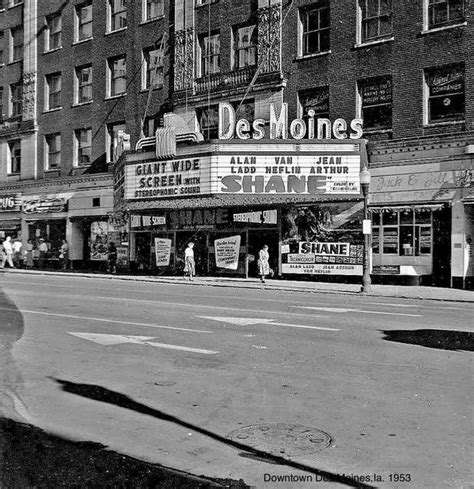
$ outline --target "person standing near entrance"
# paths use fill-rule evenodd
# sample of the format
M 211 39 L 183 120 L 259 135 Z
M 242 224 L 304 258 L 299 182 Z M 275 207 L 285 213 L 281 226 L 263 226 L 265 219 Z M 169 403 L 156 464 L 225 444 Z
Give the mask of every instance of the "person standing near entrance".
M 25 249 L 26 264 L 26 268 L 33 268 L 34 264 L 33 257 L 33 252 L 34 246 L 31 239 L 28 239 L 27 242 Z
M 114 242 L 110 242 L 108 246 L 108 272 L 114 274 L 116 274 L 117 269 L 116 264 L 117 266 L 117 250 L 116 246 Z
M 268 245 L 264 245 L 259 252 L 259 257 L 257 262 L 258 270 L 258 274 L 260 277 L 262 283 L 265 283 L 265 276 L 270 273 L 269 258 Z
M 39 254 L 39 268 L 43 268 L 45 264 L 46 256 L 49 250 L 48 245 L 44 239 L 40 237 Z
M 59 252 L 59 257 L 61 268 L 66 271 L 68 264 L 68 253 L 69 249 L 68 244 L 66 240 L 62 240 L 62 243 Z
M 5 264 L 7 261 L 11 268 L 15 268 L 14 264 L 12 260 L 13 250 L 11 239 L 11 237 L 7 236 L 2 246 L 2 261 L 1 268 L 5 268 Z
M 189 274 L 189 280 L 192 281 L 195 274 L 195 265 L 194 252 L 193 247 L 194 249 L 194 243 L 190 242 L 187 247 L 185 251 L 185 260 L 184 275 L 186 278 L 186 274 Z
M 22 247 L 22 243 L 21 239 L 17 237 L 13 243 L 12 245 L 13 255 L 13 261 L 15 266 L 19 268 L 22 264 L 23 260 L 22 259 L 22 251 L 21 253 Z

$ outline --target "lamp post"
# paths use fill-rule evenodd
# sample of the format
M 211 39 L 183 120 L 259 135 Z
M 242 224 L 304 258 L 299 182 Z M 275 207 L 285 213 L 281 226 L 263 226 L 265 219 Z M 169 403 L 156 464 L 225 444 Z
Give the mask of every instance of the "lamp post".
M 364 212 L 363 229 L 364 239 L 363 262 L 363 272 L 361 293 L 371 293 L 370 262 L 369 261 L 371 228 L 371 220 L 369 219 L 368 206 L 368 201 L 370 181 L 370 172 L 366 166 L 360 171 L 360 183 L 364 200 Z

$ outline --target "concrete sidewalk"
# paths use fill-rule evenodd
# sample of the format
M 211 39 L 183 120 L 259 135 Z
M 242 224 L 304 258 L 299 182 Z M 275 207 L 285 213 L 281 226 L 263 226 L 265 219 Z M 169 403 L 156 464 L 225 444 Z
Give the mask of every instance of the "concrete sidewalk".
M 211 277 L 195 277 L 193 281 L 186 280 L 182 277 L 170 276 L 117 275 L 80 272 L 12 269 L 6 268 L 0 270 L 0 275 L 7 280 L 14 275 L 41 275 L 64 276 L 94 278 L 159 283 L 172 283 L 184 285 L 195 286 L 223 287 L 272 290 L 311 293 L 324 293 L 360 295 L 361 285 L 355 284 L 333 283 L 276 279 L 268 279 L 264 285 L 256 278 L 245 279 L 241 278 Z M 370 294 L 363 294 L 372 296 L 461 302 L 469 302 L 474 303 L 474 291 L 438 287 L 416 286 L 372 285 L 372 290 Z

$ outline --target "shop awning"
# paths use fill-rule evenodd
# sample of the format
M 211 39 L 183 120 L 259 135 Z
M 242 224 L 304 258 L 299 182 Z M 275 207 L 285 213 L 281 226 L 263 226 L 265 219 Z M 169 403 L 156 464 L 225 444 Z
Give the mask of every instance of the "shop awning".
M 445 207 L 447 203 L 441 203 L 437 204 L 422 204 L 400 205 L 395 205 L 373 206 L 369 206 L 369 211 L 378 213 L 385 212 L 399 212 L 415 210 L 418 211 L 436 211 L 441 209 Z

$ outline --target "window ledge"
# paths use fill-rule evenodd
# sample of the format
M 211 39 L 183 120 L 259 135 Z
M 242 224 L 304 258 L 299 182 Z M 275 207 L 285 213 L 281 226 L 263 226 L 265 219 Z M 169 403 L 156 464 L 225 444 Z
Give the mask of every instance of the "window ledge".
M 87 42 L 93 40 L 93 39 L 92 35 L 90 38 L 74 41 L 72 44 L 73 46 L 82 44 Z
M 89 105 L 93 103 L 93 100 L 90 100 L 90 101 L 78 103 L 72 104 L 71 107 L 80 107 Z
M 204 2 L 197 5 L 194 7 L 197 9 L 201 7 L 208 6 L 212 4 L 218 3 L 218 0 L 214 0 L 212 1 Z
M 14 5 L 9 5 L 8 8 L 9 10 L 23 5 L 24 3 L 25 2 L 21 2 L 19 3 L 18 3 Z
M 352 49 L 359 49 L 387 43 L 395 41 L 393 36 L 391 37 L 383 38 L 370 41 L 367 41 L 355 44 Z
M 150 89 L 151 88 L 142 88 L 140 91 L 140 93 L 148 93 Z M 152 88 L 152 91 L 163 89 L 164 85 L 159 85 L 161 86 Z
M 74 164 L 73 167 L 73 169 L 83 169 L 88 168 L 92 165 L 91 164 L 83 165 Z
M 23 58 L 19 59 L 17 59 L 9 61 L 7 64 L 7 65 L 11 65 L 22 62 L 23 60 Z
M 44 51 L 43 54 L 47 54 L 52 53 L 63 50 L 63 46 L 62 46 L 49 50 Z
M 419 33 L 423 36 L 425 35 L 436 34 L 436 33 L 449 30 L 467 26 L 467 21 L 466 21 L 458 23 L 430 29 L 425 29 Z
M 7 177 L 15 176 L 19 176 L 22 174 L 19 172 L 17 173 L 7 173 Z
M 62 110 L 63 107 L 62 106 L 60 107 L 56 107 L 51 109 L 47 109 L 42 112 L 43 114 L 55 112 Z
M 381 129 L 372 129 L 368 128 L 370 129 L 364 129 L 363 132 L 364 136 L 366 134 L 378 134 L 389 133 L 393 133 L 393 129 L 389 128 Z
M 327 51 L 325 51 L 317 53 L 305 55 L 297 56 L 295 59 L 295 61 L 301 61 L 324 56 L 331 54 L 333 52 L 330 50 Z
M 113 100 L 125 97 L 127 94 L 126 92 L 121 94 L 110 96 L 108 96 L 103 99 L 106 101 Z
M 150 19 L 143 20 L 139 23 L 139 27 L 140 26 L 152 23 L 153 22 L 161 20 L 165 18 L 165 16 L 164 14 Z
M 111 31 L 108 31 L 103 35 L 107 36 L 117 33 L 125 31 L 127 28 L 128 27 L 125 27 Z
M 44 169 L 44 173 L 56 173 L 60 171 L 60 168 L 56 168 L 52 169 Z
M 451 121 L 447 121 L 439 122 L 428 123 L 423 125 L 424 128 L 430 128 L 444 126 L 455 125 L 464 124 L 467 122 L 464 120 L 455 120 Z

